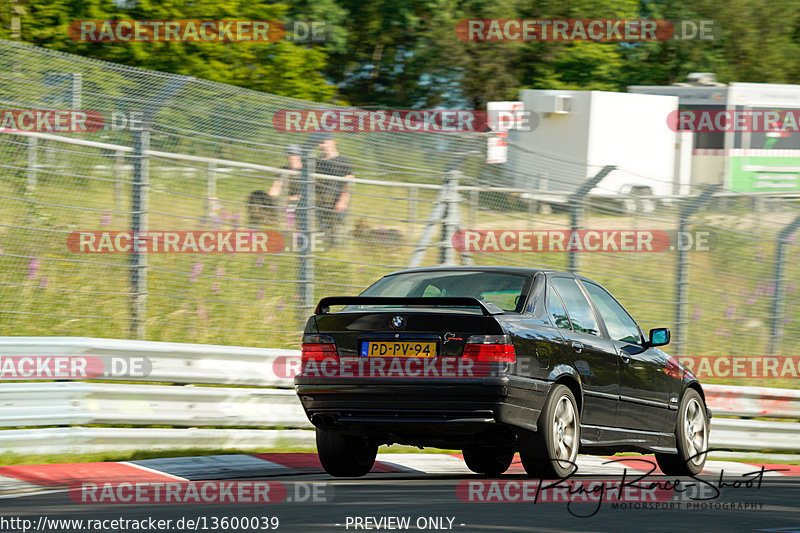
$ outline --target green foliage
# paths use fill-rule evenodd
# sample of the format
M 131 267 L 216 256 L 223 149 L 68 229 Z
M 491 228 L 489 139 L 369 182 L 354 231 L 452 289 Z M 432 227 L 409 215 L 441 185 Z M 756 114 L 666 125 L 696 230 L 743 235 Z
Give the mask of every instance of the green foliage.
M 25 0 L 22 18 L 22 40 L 48 48 L 134 66 L 180 74 L 308 100 L 326 101 L 335 93 L 335 87 L 327 82 L 322 74 L 327 58 L 325 51 L 284 40 L 274 43 L 168 42 L 85 43 L 73 41 L 68 34 L 69 23 L 78 20 L 111 20 L 222 19 L 285 20 L 287 5 L 255 3 L 244 0 L 167 0 L 137 0 L 133 2 L 102 0 Z M 8 38 L 11 34 L 5 23 L 0 30 L 0 37 Z
M 539 0 L 535 2 L 476 0 L 288 0 L 280 4 L 251 3 L 244 0 L 134 0 L 6 0 L 12 5 L 0 11 L 0 37 L 9 38 L 13 5 L 21 6 L 22 39 L 37 45 L 126 64 L 197 77 L 303 99 L 382 107 L 484 106 L 487 101 L 516 98 L 520 88 L 589 89 L 623 91 L 631 84 L 665 84 L 681 80 L 691 71 L 714 71 L 721 81 L 800 83 L 800 16 L 795 0 L 645 0 Z M 470 18 L 661 18 L 671 20 L 715 20 L 724 30 L 714 42 L 674 41 L 637 43 L 551 42 L 462 42 L 454 31 L 459 20 Z M 325 22 L 327 41 L 312 46 L 285 41 L 270 44 L 176 43 L 76 43 L 67 36 L 68 23 L 81 19 L 178 19 L 183 18 L 300 20 Z

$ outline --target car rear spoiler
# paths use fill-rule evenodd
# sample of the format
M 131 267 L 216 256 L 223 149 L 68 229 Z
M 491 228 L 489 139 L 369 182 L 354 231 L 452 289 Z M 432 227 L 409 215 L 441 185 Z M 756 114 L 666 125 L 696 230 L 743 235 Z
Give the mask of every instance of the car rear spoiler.
M 466 297 L 380 297 L 358 296 L 343 296 L 339 297 L 328 297 L 321 299 L 314 314 L 329 314 L 331 306 L 344 305 L 408 305 L 428 307 L 452 307 L 456 306 L 467 307 L 476 307 L 482 310 L 483 315 L 496 315 L 505 313 L 502 309 L 493 303 L 484 302 L 476 298 Z

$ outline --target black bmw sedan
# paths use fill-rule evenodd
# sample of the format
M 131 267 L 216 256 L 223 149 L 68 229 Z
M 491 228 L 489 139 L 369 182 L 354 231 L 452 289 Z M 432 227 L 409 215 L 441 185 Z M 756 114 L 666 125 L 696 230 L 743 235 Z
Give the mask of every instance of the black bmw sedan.
M 527 474 L 538 477 L 565 477 L 574 471 L 577 453 L 610 454 L 622 451 L 653 452 L 664 474 L 691 475 L 702 471 L 708 446 L 710 416 L 699 381 L 688 369 L 657 347 L 670 343 L 668 328 L 651 329 L 646 336 L 633 318 L 611 294 L 595 281 L 568 273 L 528 268 L 484 267 L 437 267 L 400 271 L 385 276 L 356 297 L 324 297 L 305 327 L 302 350 L 302 370 L 295 379 L 295 389 L 316 432 L 318 453 L 324 469 L 333 476 L 363 476 L 373 467 L 378 446 L 392 443 L 462 450 L 466 465 L 477 474 L 497 475 L 507 470 L 517 450 Z

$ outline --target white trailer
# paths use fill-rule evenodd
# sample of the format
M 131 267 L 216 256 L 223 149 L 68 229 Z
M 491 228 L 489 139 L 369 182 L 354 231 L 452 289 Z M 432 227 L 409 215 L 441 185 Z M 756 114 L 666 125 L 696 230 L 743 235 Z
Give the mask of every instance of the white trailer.
M 665 196 L 689 194 L 689 177 L 675 152 L 680 140 L 677 133 L 667 125 L 669 114 L 678 110 L 678 98 L 673 96 L 651 95 L 597 91 L 559 90 L 522 90 L 521 97 L 525 111 L 535 112 L 537 116 L 529 122 L 536 126 L 529 131 L 511 130 L 509 134 L 508 162 L 506 166 L 510 180 L 516 187 L 530 189 L 533 194 L 550 201 L 564 201 L 584 182 L 606 165 L 615 165 L 615 169 L 590 192 L 590 196 L 626 200 L 632 196 Z

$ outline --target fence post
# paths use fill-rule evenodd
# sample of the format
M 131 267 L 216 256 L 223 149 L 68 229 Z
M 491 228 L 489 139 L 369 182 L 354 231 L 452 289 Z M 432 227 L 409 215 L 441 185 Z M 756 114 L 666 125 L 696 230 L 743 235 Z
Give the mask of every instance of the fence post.
M 131 220 L 132 244 L 130 256 L 131 305 L 130 335 L 141 341 L 146 335 L 147 264 L 146 252 L 141 249 L 147 246 L 137 238 L 147 230 L 147 219 L 150 172 L 149 164 L 150 136 L 154 117 L 158 111 L 164 107 L 192 77 L 188 76 L 172 76 L 155 97 L 147 103 L 139 126 L 135 128 L 131 127 L 131 131 L 134 141 L 132 161 L 133 161 L 133 175 L 131 191 Z
M 147 222 L 149 171 L 150 125 L 149 123 L 134 132 L 133 169 L 131 219 L 131 227 L 133 238 L 132 249 L 130 258 L 131 268 L 131 293 L 132 297 L 131 312 L 131 336 L 138 340 L 145 339 L 146 329 L 147 255 L 140 250 L 140 240 L 136 237 L 147 230 Z
M 685 327 L 687 323 L 687 300 L 689 279 L 688 268 L 688 255 L 683 244 L 683 235 L 685 235 L 689 218 L 720 189 L 720 184 L 707 187 L 698 197 L 686 199 L 680 207 L 678 230 L 675 245 L 677 249 L 676 284 L 676 298 L 674 348 L 675 356 L 683 355 L 683 346 L 685 342 Z
M 118 214 L 122 209 L 122 176 L 124 161 L 124 151 L 115 151 L 113 168 L 114 178 L 114 209 Z
M 299 254 L 298 275 L 298 293 L 300 306 L 298 310 L 300 329 L 304 328 L 307 318 L 313 311 L 315 303 L 314 298 L 314 285 L 315 277 L 314 252 L 311 244 L 315 242 L 316 216 L 316 201 L 315 182 L 313 176 L 316 167 L 314 158 L 312 154 L 313 145 L 307 144 L 301 147 L 302 167 L 300 175 L 301 183 L 301 197 L 297 209 L 297 230 L 303 237 L 304 247 Z
M 447 191 L 445 199 L 446 211 L 443 222 L 442 242 L 440 244 L 440 263 L 446 265 L 451 265 L 455 264 L 455 251 L 452 245 L 452 239 L 460 224 L 459 204 L 461 200 L 458 190 L 459 179 L 461 172 L 454 170 L 448 174 L 445 184 Z
M 445 182 L 442 186 L 432 209 L 427 223 L 408 262 L 408 268 L 418 267 L 422 263 L 433 238 L 434 232 L 438 223 L 442 220 L 446 213 L 446 202 L 448 193 L 447 178 L 445 178 Z
M 479 210 L 480 198 L 480 194 L 478 190 L 472 190 L 470 193 L 470 198 L 468 215 L 469 225 L 470 228 L 474 228 L 476 224 L 477 214 Z
M 570 223 L 571 235 L 575 234 L 579 229 L 581 225 L 583 212 L 583 203 L 584 199 L 593 188 L 612 171 L 617 167 L 612 165 L 606 165 L 596 175 L 586 180 L 570 197 L 568 201 L 570 206 Z M 569 249 L 569 263 L 568 270 L 572 273 L 577 273 L 580 269 L 580 263 L 579 258 L 580 250 Z
M 800 226 L 800 216 L 798 216 L 778 234 L 775 255 L 774 286 L 771 331 L 769 345 L 769 353 L 774 354 L 780 349 L 783 332 L 782 324 L 784 307 L 784 291 L 786 255 L 786 248 L 790 243 L 789 238 Z
M 408 191 L 408 218 L 409 222 L 415 221 L 417 217 L 417 205 L 418 191 L 416 187 L 410 187 Z
M 38 163 L 38 139 L 33 136 L 29 136 L 27 140 L 28 147 L 27 156 L 27 171 L 26 192 L 29 194 L 33 193 L 37 185 L 37 172 L 36 168 Z
M 212 198 L 217 198 L 217 184 L 215 168 L 216 166 L 213 162 L 208 162 L 205 170 L 206 178 L 206 198 L 205 213 L 206 219 L 210 219 L 212 212 Z

